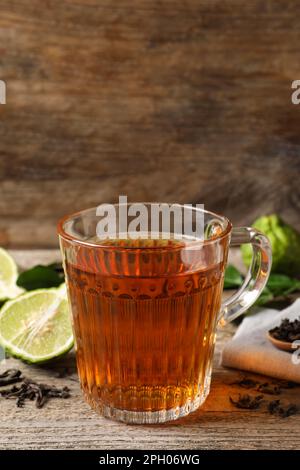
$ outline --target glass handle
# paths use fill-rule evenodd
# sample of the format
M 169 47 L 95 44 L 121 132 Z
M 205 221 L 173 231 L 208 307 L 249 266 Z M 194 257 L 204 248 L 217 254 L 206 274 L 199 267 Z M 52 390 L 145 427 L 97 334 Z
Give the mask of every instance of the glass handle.
M 256 301 L 266 284 L 268 279 L 272 263 L 272 255 L 270 242 L 267 237 L 253 228 L 242 227 L 240 228 L 233 228 L 230 246 L 237 246 L 246 243 L 251 243 L 253 250 L 253 254 L 251 264 L 243 284 L 239 290 L 222 304 L 220 315 L 221 324 L 225 324 L 233 320 L 248 309 Z

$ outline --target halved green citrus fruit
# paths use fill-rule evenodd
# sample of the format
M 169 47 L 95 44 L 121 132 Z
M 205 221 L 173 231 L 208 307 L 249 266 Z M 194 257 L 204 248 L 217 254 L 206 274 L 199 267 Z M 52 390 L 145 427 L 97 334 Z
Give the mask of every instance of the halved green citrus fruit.
M 10 354 L 28 362 L 35 363 L 42 363 L 58 357 L 69 351 L 73 345 L 73 337 L 68 303 L 66 293 L 65 284 L 57 288 L 35 290 L 24 294 L 15 299 L 6 302 L 0 312 L 0 344 Z
M 13 259 L 8 253 L 7 251 L 0 247 L 0 300 L 11 299 L 16 297 L 25 291 L 16 285 L 18 273 L 16 264 Z

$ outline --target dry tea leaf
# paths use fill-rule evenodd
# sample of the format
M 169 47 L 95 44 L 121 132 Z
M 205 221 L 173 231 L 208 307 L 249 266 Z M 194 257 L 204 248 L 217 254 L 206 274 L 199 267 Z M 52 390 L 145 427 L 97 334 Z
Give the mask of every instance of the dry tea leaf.
M 70 397 L 70 389 L 67 387 L 59 388 L 46 384 L 37 383 L 27 378 L 23 378 L 21 371 L 14 369 L 9 369 L 0 375 L 0 380 L 5 380 L 7 381 L 1 385 L 6 385 L 22 381 L 22 385 L 18 386 L 14 385 L 7 389 L 0 391 L 0 396 L 1 396 L 7 399 L 16 399 L 16 405 L 19 407 L 23 407 L 26 400 L 35 400 L 36 408 L 42 408 L 50 398 L 61 398 L 65 399 Z
M 232 397 L 228 397 L 230 398 L 230 402 L 237 408 L 244 409 L 256 409 L 260 406 L 263 399 L 263 395 L 258 395 L 254 397 L 247 394 L 241 395 L 240 393 L 239 396 L 238 400 L 234 400 Z
M 13 384 L 19 382 L 23 380 L 21 377 L 22 373 L 20 370 L 14 369 L 9 369 L 4 372 L 5 373 L 0 374 L 0 386 L 3 386 Z

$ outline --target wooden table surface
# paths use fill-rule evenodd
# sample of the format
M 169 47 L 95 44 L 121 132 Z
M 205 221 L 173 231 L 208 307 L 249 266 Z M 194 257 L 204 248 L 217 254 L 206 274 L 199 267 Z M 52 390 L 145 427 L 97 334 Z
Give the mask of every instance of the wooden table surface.
M 128 425 L 108 420 L 97 415 L 83 400 L 77 378 L 75 360 L 73 352 L 52 366 L 30 366 L 11 358 L 0 364 L 0 373 L 11 366 L 21 369 L 25 375 L 38 381 L 50 383 L 60 387 L 67 385 L 71 390 L 72 397 L 66 400 L 54 399 L 48 402 L 44 408 L 38 410 L 32 402 L 26 402 L 25 408 L 17 408 L 13 400 L 0 399 L 0 449 L 143 449 L 147 450 L 166 449 L 300 449 L 300 414 L 285 419 L 270 415 L 264 408 L 257 410 L 238 410 L 229 402 L 229 396 L 236 397 L 240 393 L 253 393 L 231 384 L 244 376 L 242 371 L 225 369 L 219 365 L 221 348 L 234 332 L 234 326 L 230 325 L 218 333 L 211 392 L 203 406 L 198 410 L 185 418 L 162 425 Z M 14 257 L 22 268 L 41 262 L 52 261 L 59 256 L 57 251 L 38 251 L 34 252 L 13 252 Z M 300 404 L 299 387 L 283 391 L 279 398 L 285 401 Z M 247 374 L 247 377 L 257 377 L 260 381 L 264 381 L 264 377 Z M 265 396 L 268 401 L 278 397 Z M 66 372 L 65 377 L 59 377 L 60 372 Z

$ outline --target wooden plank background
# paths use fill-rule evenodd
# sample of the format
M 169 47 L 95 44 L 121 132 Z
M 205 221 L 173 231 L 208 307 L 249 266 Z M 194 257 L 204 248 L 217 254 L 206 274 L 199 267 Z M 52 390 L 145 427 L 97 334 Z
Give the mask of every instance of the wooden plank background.
M 260 213 L 276 211 L 300 229 L 300 156 L 300 108 L 291 103 L 291 82 L 300 77 L 299 47 L 300 41 L 300 0 L 162 0 L 44 0 L 0 0 L 0 78 L 7 83 L 7 104 L 0 107 L 0 245 L 12 247 L 44 247 L 57 245 L 55 226 L 57 219 L 66 213 L 117 199 L 118 194 L 128 194 L 130 200 L 152 200 L 205 203 L 207 208 L 225 213 L 237 224 L 248 223 Z

